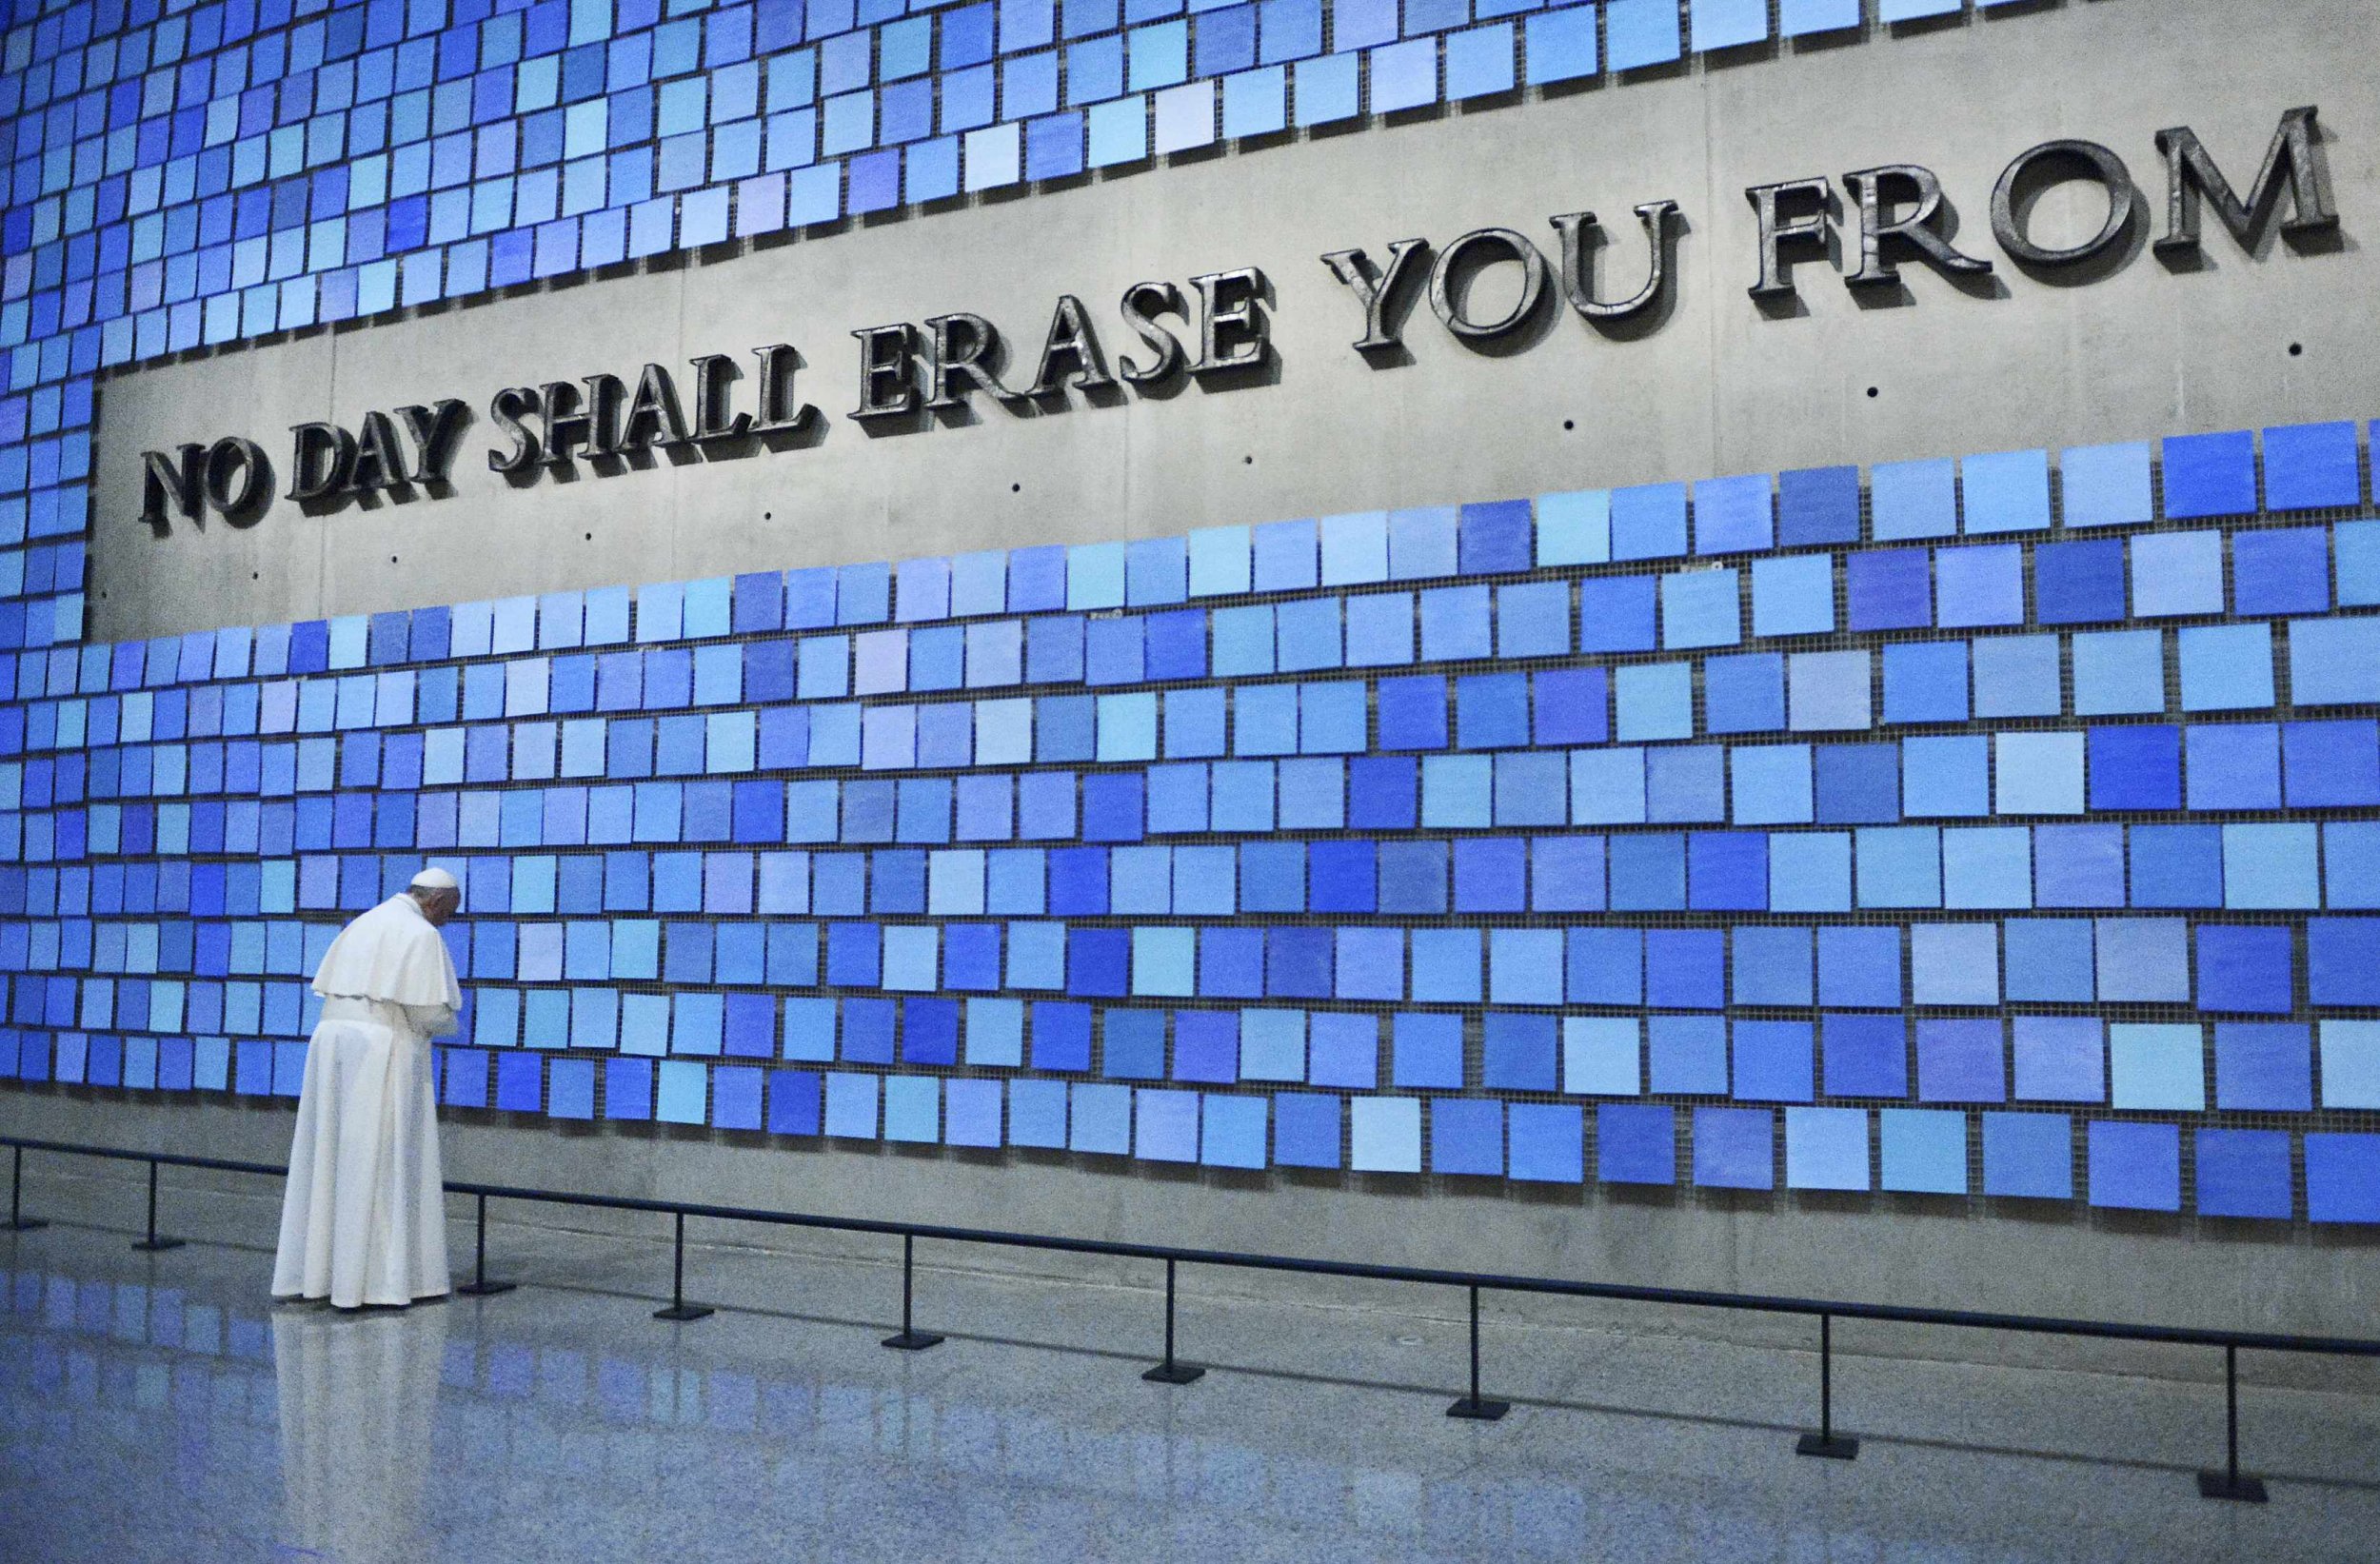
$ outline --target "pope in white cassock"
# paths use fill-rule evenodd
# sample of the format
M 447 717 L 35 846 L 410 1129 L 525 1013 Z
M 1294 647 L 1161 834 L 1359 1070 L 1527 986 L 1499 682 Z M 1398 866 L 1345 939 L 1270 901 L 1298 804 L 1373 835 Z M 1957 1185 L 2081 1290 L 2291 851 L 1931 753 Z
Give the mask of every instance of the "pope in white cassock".
M 311 985 L 325 1002 L 309 1042 L 295 1128 L 272 1289 L 276 1298 L 327 1299 L 333 1306 L 404 1305 L 450 1291 L 429 1039 L 453 1031 L 462 1000 L 453 964 L 438 930 L 460 906 L 459 883 L 446 871 L 428 867 L 412 879 L 409 889 L 357 917 L 332 940 Z

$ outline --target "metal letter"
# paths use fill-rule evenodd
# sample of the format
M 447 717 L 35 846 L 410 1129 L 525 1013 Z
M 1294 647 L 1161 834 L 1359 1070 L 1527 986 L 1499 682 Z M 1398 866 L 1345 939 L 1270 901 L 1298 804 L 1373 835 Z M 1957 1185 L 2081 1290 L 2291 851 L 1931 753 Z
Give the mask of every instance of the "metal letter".
M 982 389 L 1002 400 L 1016 397 L 999 380 L 988 360 L 999 351 L 999 333 L 991 322 L 976 313 L 957 312 L 931 317 L 924 323 L 930 334 L 928 355 L 929 408 L 949 409 L 964 406 L 970 387 Z
M 1754 299 L 1766 302 L 1796 296 L 1781 250 L 1786 244 L 1824 246 L 1831 228 L 1826 208 L 1833 196 L 1832 186 L 1824 177 L 1815 177 L 1748 188 L 1746 193 L 1756 211 L 1759 232 L 1759 280 L 1749 291 Z M 1792 220 L 1779 220 L 1779 207 L 1788 196 L 1815 200 L 1818 209 Z
M 261 447 L 251 440 L 234 436 L 218 440 L 208 456 L 205 476 L 205 493 L 208 505 L 236 525 L 252 518 L 271 497 L 271 476 L 269 463 Z
M 1677 201 L 1663 200 L 1641 205 L 1634 208 L 1647 233 L 1651 256 L 1649 280 L 1632 298 L 1611 303 L 1598 302 L 1595 296 L 1590 234 L 1600 234 L 1594 212 L 1582 212 L 1555 216 L 1549 220 L 1562 237 L 1561 276 L 1568 303 L 1583 319 L 1612 321 L 1624 319 L 1656 306 L 1667 285 L 1671 228 L 1680 214 Z
M 815 414 L 814 406 L 792 402 L 793 381 L 800 356 L 789 345 L 779 344 L 754 348 L 753 353 L 760 359 L 759 385 L 760 412 L 753 425 L 754 431 L 789 430 L 803 427 Z
M 292 426 L 293 443 L 291 479 L 288 498 L 298 503 L 325 499 L 347 487 L 356 451 L 355 437 L 343 427 L 331 422 L 308 422 Z
M 402 451 L 392 422 L 385 412 L 376 410 L 366 413 L 361 423 L 356 457 L 349 468 L 348 490 L 354 492 L 393 486 L 407 481 Z
M 694 402 L 695 413 L 693 438 L 698 441 L 741 438 L 750 430 L 751 415 L 738 410 L 728 416 L 733 385 L 739 374 L 732 356 L 707 353 L 690 361 L 696 372 Z
M 620 442 L 621 449 L 629 450 L 685 443 L 689 436 L 672 378 L 663 364 L 649 363 L 644 367 L 635 392 L 623 420 Z
M 540 441 L 522 421 L 524 415 L 539 410 L 538 393 L 531 387 L 512 387 L 498 391 L 490 400 L 490 418 L 510 443 L 509 450 L 490 450 L 486 457 L 490 471 L 507 474 L 526 470 L 540 461 Z
M 170 528 L 169 510 L 194 522 L 199 519 L 207 447 L 194 443 L 180 445 L 174 458 L 158 451 L 144 452 L 144 501 L 141 520 L 161 533 Z
M 1264 362 L 1269 352 L 1269 322 L 1262 308 L 1269 286 L 1259 268 L 1244 267 L 1192 278 L 1200 295 L 1200 358 L 1190 366 L 1194 374 L 1248 367 Z
M 1401 320 L 1392 325 L 1387 317 L 1401 285 L 1426 247 L 1426 239 L 1411 238 L 1391 242 L 1387 267 L 1376 269 L 1363 250 L 1359 248 L 1326 253 L 1320 258 L 1337 279 L 1353 292 L 1365 311 L 1365 334 L 1352 345 L 1357 350 L 1365 352 L 1400 346 Z
M 1905 240 L 1947 275 L 1982 276 L 1993 272 L 1992 263 L 1963 255 L 1933 227 L 1943 207 L 1943 191 L 1938 176 L 1931 169 L 1916 165 L 1893 165 L 1848 172 L 1842 177 L 1861 208 L 1861 267 L 1843 280 L 1854 288 L 1895 286 L 1898 281 L 1897 263 L 1882 253 L 1887 239 Z M 1914 206 L 1899 218 L 1887 218 L 1887 182 L 1910 186 Z
M 625 386 L 618 377 L 607 373 L 583 377 L 585 394 L 585 455 L 590 459 L 618 456 L 621 452 L 620 415 L 621 405 L 626 393 Z
M 1121 298 L 1121 310 L 1131 328 L 1158 357 L 1145 368 L 1128 356 L 1119 357 L 1118 368 L 1124 382 L 1136 386 L 1160 382 L 1180 370 L 1185 360 L 1180 341 L 1153 318 L 1158 312 L 1183 313 L 1180 293 L 1170 282 L 1146 281 L 1131 286 Z
M 861 343 L 861 404 L 850 416 L 863 420 L 907 415 L 917 409 L 919 399 L 910 366 L 914 336 L 914 328 L 906 322 L 854 330 L 851 335 Z
M 1466 341 L 1481 341 L 1499 336 L 1521 325 L 1535 313 L 1543 296 L 1546 267 L 1543 256 L 1528 239 L 1510 228 L 1491 228 L 1466 232 L 1440 250 L 1428 282 L 1431 307 L 1450 332 Z M 1473 272 L 1504 259 L 1519 263 L 1523 271 L 1520 298 L 1504 316 L 1490 322 L 1474 321 L 1456 302 L 1452 281 L 1456 271 L 1472 252 L 1482 252 L 1472 267 Z
M 468 421 L 468 407 L 461 400 L 441 399 L 433 407 L 407 405 L 397 411 L 414 448 L 412 475 L 416 481 L 432 484 L 446 484 L 458 439 Z
M 2131 226 L 2137 190 L 2129 168 L 2115 152 L 2101 145 L 2082 140 L 2059 140 L 2039 145 L 2024 152 L 2006 168 L 1993 191 L 1992 212 L 1993 230 L 2000 246 L 2021 265 L 2047 267 L 2080 264 L 2118 243 Z M 2052 249 L 2033 242 L 2028 228 L 2028 214 L 2016 210 L 2017 189 L 2032 171 L 2046 165 L 2073 167 L 2104 187 L 2109 202 L 2109 216 L 2098 234 L 2077 247 Z
M 594 431 L 594 419 L 583 407 L 578 386 L 570 382 L 545 383 L 540 388 L 540 401 L 544 415 L 545 453 L 541 462 L 550 467 L 569 463 L 573 447 L 586 447 Z
M 1067 384 L 1085 390 L 1114 386 L 1101 349 L 1081 303 L 1072 294 L 1061 294 L 1054 312 L 1035 378 L 1024 394 L 1035 398 L 1056 394 Z
M 2154 140 L 2168 166 L 2168 231 L 2153 247 L 2162 255 L 2194 255 L 2200 248 L 2201 194 L 2211 200 L 2220 220 L 2244 249 L 2256 249 L 2286 188 L 2293 215 L 2280 226 L 2283 234 L 2292 236 L 2335 230 L 2339 226 L 2326 159 L 2316 129 L 2317 108 L 2309 106 L 2289 109 L 2282 118 L 2250 197 L 2244 203 L 2192 129 L 2186 127 L 2158 131 Z

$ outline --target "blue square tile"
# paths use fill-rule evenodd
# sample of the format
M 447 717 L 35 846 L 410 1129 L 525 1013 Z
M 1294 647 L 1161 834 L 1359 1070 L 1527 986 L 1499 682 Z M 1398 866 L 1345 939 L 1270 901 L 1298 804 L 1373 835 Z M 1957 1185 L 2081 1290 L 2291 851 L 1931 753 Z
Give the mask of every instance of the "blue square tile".
M 1996 1197 L 2069 1200 L 2073 1196 L 2072 1121 L 2064 1115 L 2002 1113 L 1987 1113 L 1981 1117 L 1985 1195 Z
M 2097 1207 L 2176 1212 L 2180 1207 L 2179 1134 L 2176 1125 L 2095 1120 L 2088 1126 L 2089 1203 Z
M 2266 428 L 2264 438 L 2267 508 L 2273 512 L 2356 506 L 2362 492 L 2357 429 L 2353 423 L 2342 422 Z
M 1671 1107 L 1642 1104 L 1604 1103 L 1596 1109 L 1597 1176 L 1601 1182 L 1673 1184 L 1677 1180 L 1675 1112 Z
M 2257 506 L 2255 437 L 2249 430 L 2166 439 L 2163 443 L 2165 510 L 2167 517 L 2182 519 L 2255 513 Z

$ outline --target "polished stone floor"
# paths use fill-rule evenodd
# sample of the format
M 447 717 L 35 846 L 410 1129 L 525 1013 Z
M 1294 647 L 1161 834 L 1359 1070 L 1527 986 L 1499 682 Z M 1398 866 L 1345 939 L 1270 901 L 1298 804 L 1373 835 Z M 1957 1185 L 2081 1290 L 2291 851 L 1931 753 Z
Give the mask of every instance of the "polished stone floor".
M 2272 1503 L 2257 1508 L 2198 1499 L 2191 1474 L 2221 1451 L 2221 1394 L 2204 1381 L 1838 1356 L 1838 1414 L 1866 1442 L 1854 1463 L 1797 1458 L 1793 1438 L 1814 1414 L 1815 1354 L 1489 1317 L 1487 1391 L 1515 1401 L 1502 1423 L 1450 1421 L 1441 1411 L 1464 1371 L 1464 1334 L 1448 1298 L 1435 1317 L 1315 1300 L 1286 1305 L 1184 1296 L 1182 1353 L 1215 1367 L 1186 1388 L 1141 1381 L 1158 1323 L 1152 1292 L 920 1268 L 919 1326 L 950 1334 L 928 1353 L 888 1353 L 877 1343 L 899 1313 L 896 1267 L 693 1246 L 688 1293 L 736 1305 L 694 1324 L 655 1323 L 666 1247 L 498 1226 L 497 1249 L 536 1285 L 501 1297 L 356 1316 L 267 1304 L 262 1250 L 209 1242 L 154 1256 L 130 1253 L 122 1229 L 68 1222 L 0 1239 L 0 1559 L 34 1561 L 372 1560 L 2371 1560 L 2380 1545 L 2380 1397 L 2251 1387 L 2242 1412 L 2249 1462 L 2271 1478 Z

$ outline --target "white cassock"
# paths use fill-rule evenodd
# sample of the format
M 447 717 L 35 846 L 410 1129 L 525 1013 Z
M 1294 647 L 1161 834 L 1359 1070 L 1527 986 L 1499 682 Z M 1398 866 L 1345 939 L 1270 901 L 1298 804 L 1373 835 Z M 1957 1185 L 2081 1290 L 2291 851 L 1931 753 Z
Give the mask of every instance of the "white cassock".
M 400 893 L 350 921 L 327 949 L 312 985 L 325 1003 L 309 1042 L 295 1128 L 272 1289 L 277 1297 L 327 1298 L 334 1306 L 400 1305 L 450 1291 L 429 1039 L 453 1030 L 462 1000 L 453 966 L 442 938 L 411 897 Z

